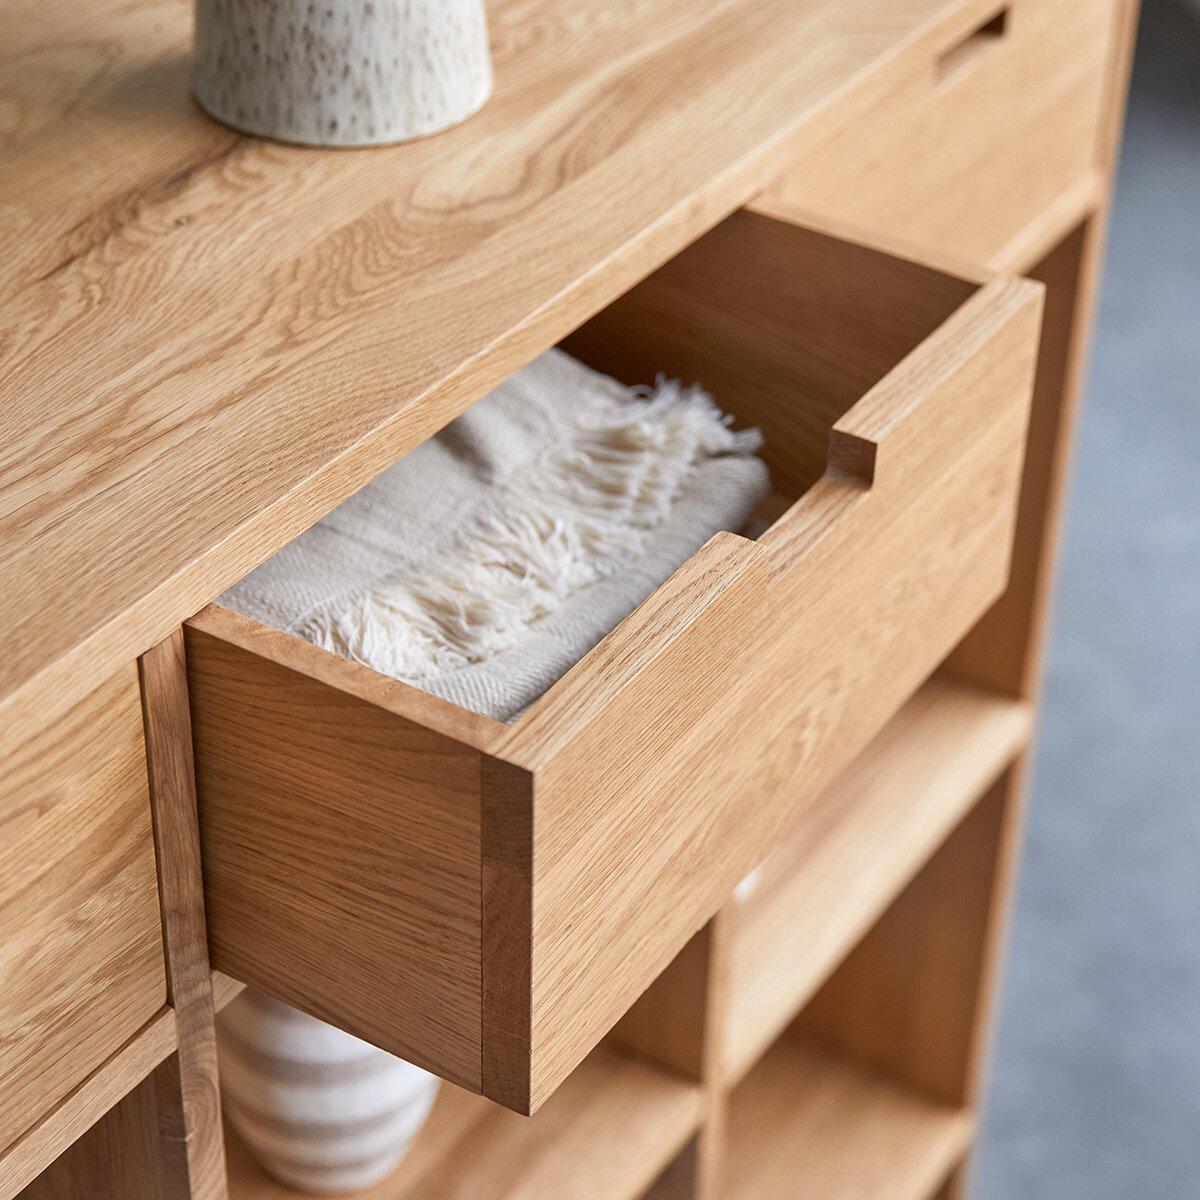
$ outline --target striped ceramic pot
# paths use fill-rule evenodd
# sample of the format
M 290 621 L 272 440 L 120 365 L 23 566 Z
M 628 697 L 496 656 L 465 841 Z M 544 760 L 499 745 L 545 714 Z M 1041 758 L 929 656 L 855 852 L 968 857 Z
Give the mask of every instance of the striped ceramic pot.
M 395 142 L 433 133 L 462 121 L 486 102 L 493 81 L 483 0 L 195 0 L 195 34 L 192 87 L 196 99 L 211 115 L 245 132 L 304 145 L 357 146 Z
M 217 1025 L 222 1099 L 229 1120 L 265 1168 L 281 1182 L 303 1192 L 328 1195 L 359 1190 L 380 1181 L 396 1168 L 430 1112 L 440 1081 L 435 1076 L 249 988 L 219 1013 Z

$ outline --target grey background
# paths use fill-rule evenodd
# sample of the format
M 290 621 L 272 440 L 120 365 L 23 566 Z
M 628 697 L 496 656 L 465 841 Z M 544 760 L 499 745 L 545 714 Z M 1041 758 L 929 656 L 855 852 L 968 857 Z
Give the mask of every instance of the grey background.
M 1196 1200 L 1200 1195 L 1200 154 L 1200 13 L 1175 0 L 1147 0 L 1144 9 L 1062 562 L 1026 845 L 974 1200 Z

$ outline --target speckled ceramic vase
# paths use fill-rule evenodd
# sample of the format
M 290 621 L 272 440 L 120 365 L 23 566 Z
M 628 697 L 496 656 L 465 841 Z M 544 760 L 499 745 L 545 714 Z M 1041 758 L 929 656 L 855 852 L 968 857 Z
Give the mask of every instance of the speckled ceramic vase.
M 492 89 L 492 73 L 483 0 L 196 0 L 192 89 L 198 102 L 214 117 L 245 132 L 295 143 L 330 146 L 359 146 L 395 142 L 434 133 L 464 120 L 484 103 Z
M 289 1188 L 315 1195 L 340 1195 L 372 1186 L 394 1171 L 428 1116 L 441 1082 L 437 1077 L 254 990 L 248 988 L 216 1017 L 222 1100 L 227 1117 L 262 1165 Z

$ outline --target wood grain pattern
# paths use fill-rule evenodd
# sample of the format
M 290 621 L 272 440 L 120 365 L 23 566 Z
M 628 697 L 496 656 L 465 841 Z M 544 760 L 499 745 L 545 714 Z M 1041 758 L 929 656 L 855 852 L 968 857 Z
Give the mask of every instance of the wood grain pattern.
M 596 1035 L 716 908 L 811 799 L 884 724 L 1005 583 L 1039 304 L 1028 284 L 993 283 L 954 308 L 966 288 L 958 280 L 923 291 L 906 286 L 911 275 L 851 250 L 835 276 L 808 270 L 810 235 L 767 221 L 775 233 L 776 274 L 758 275 L 758 286 L 772 294 L 780 325 L 787 325 L 797 295 L 878 289 L 918 308 L 927 292 L 927 338 L 840 418 L 831 441 L 832 469 L 760 540 L 769 557 L 768 615 L 758 659 L 693 732 L 663 745 L 652 776 L 615 776 L 637 803 L 627 814 L 592 769 L 601 754 L 580 757 L 571 772 L 539 775 L 535 783 L 538 848 L 535 900 L 533 1069 L 549 1088 Z M 582 336 L 594 365 L 609 367 L 599 347 L 611 344 L 618 365 L 653 342 L 682 377 L 706 379 L 708 364 L 724 356 L 771 372 L 778 413 L 768 413 L 760 377 L 739 389 L 731 378 L 720 394 L 723 406 L 768 428 L 778 446 L 802 422 L 790 420 L 790 407 L 824 403 L 802 332 L 776 343 L 764 369 L 761 353 L 740 355 L 736 267 L 719 297 L 690 307 L 687 320 L 646 323 L 644 299 L 653 281 L 600 316 L 604 336 Z M 845 477 L 862 446 L 875 449 L 872 485 Z M 526 725 L 518 721 L 500 752 L 520 758 Z M 739 213 L 725 228 L 759 227 L 766 219 Z M 733 237 L 713 253 L 733 262 Z M 869 347 L 874 326 L 864 320 L 862 344 Z
M 961 5 L 924 63 L 911 61 L 908 77 L 867 116 L 850 122 L 781 177 L 772 190 L 810 210 L 848 220 L 868 231 L 881 231 L 999 268 L 1013 265 L 1013 252 L 1080 181 L 1091 179 L 1100 160 L 1098 141 L 1107 96 L 1106 79 L 1117 0 L 1010 0 L 980 0 Z M 939 81 L 938 61 L 961 45 L 1002 8 L 1007 10 L 1003 34 L 990 40 L 969 65 Z
M 1138 0 L 1122 0 L 1114 5 L 1102 118 L 1097 136 L 1099 205 L 1084 217 L 1077 231 L 1047 252 L 1035 272 L 1047 287 L 1046 307 L 1012 575 L 1008 591 L 955 655 L 954 666 L 970 676 L 997 679 L 1025 696 L 1037 696 L 1046 647 L 1050 606 L 1075 427 L 1077 422 L 1108 218 L 1107 200 L 1115 173 L 1139 10 Z M 984 935 L 982 982 L 964 1070 L 967 1094 L 974 1099 L 984 1091 L 999 981 L 1014 898 L 1014 884 L 1028 794 L 1029 757 L 1024 758 L 1009 775 L 991 910 Z M 969 1162 L 954 1173 L 941 1200 L 956 1200 L 967 1193 Z M 1014 640 L 1013 630 L 1021 631 L 1025 641 Z
M 213 971 L 212 976 L 213 1004 L 215 1012 L 219 1012 L 245 988 L 244 984 L 219 971 Z
M 704 1125 L 647 1196 L 647 1200 L 709 1200 L 719 1194 L 721 1164 L 724 1156 L 729 1092 L 721 1071 L 720 1038 L 725 1027 L 730 977 L 730 933 L 727 913 L 718 913 L 682 950 L 623 1017 L 607 1039 L 703 1084 L 705 1099 Z
M 718 535 L 512 726 L 485 721 L 234 614 L 211 608 L 189 625 L 189 654 L 213 961 L 217 967 L 524 1112 L 539 1107 L 821 790 L 881 728 L 1001 590 L 1006 576 L 1039 307 L 1038 288 L 1014 281 L 975 285 L 761 216 L 741 213 L 688 253 L 688 268 L 726 283 L 676 322 L 644 320 L 654 281 L 598 318 L 604 337 L 583 333 L 593 358 L 608 344 L 622 363 L 650 340 L 690 380 L 724 357 L 748 363 L 744 388 L 728 378 L 720 402 L 743 420 L 762 423 L 778 448 L 828 442 L 829 470 L 755 544 L 731 534 Z M 845 322 L 859 336 L 830 338 L 819 368 L 802 317 L 822 310 L 820 334 Z M 779 315 L 770 340 L 737 315 L 744 296 Z M 776 269 L 738 275 L 743 245 Z M 813 470 L 797 454 L 783 476 L 800 484 Z
M 139 659 L 139 668 L 170 1003 L 177 1017 L 177 1053 L 156 1073 L 156 1096 L 164 1149 L 162 1169 L 171 1189 L 194 1200 L 226 1200 L 226 1187 L 211 972 L 208 955 L 197 814 L 191 729 L 182 628 Z
M 727 910 L 729 953 L 726 1009 L 719 1042 L 722 1077 L 735 1082 L 743 1076 L 894 899 L 974 803 L 1021 751 L 1031 733 L 1031 712 L 1026 706 L 937 676 L 925 685 L 809 809 L 766 864 L 755 892 L 745 902 L 734 901 Z
M 925 1094 L 957 1105 L 972 1102 L 970 1079 L 976 1025 L 985 995 L 985 952 L 1000 864 L 1008 779 L 1002 778 L 989 790 L 848 957 L 800 1016 L 800 1026 L 826 1044 L 838 1046 L 858 1061 L 898 1077 Z
M 746 425 L 761 428 L 774 490 L 798 497 L 826 472 L 830 427 L 973 294 L 977 284 L 918 261 L 852 242 L 843 227 L 833 232 L 804 228 L 804 214 L 777 200 L 768 216 L 742 212 L 731 217 L 563 341 L 564 348 L 583 361 L 630 384 L 644 383 L 660 372 L 671 378 L 699 381 Z
M 161 1096 L 162 1078 L 177 1079 L 180 1071 L 174 1055 L 170 1055 L 147 1078 L 125 1095 L 28 1186 L 20 1193 L 19 1200 L 184 1200 L 189 1194 L 186 1178 L 174 1172 L 176 1154 L 169 1140 L 173 1121 L 171 1113 L 163 1111 Z
M 136 669 L 132 663 L 37 735 L 24 740 L 0 725 L 0 760 L 4 765 L 4 792 L 0 808 L 0 1096 L 0 1151 L 38 1121 L 154 1016 L 166 1000 L 162 942 Z
M 1011 578 L 1007 590 L 950 659 L 950 667 L 965 677 L 1025 698 L 1035 698 L 1039 688 L 1061 530 L 1075 426 L 1078 422 L 1091 319 L 1097 291 L 1103 229 L 1096 217 L 1074 231 L 1032 273 L 1046 284 L 1047 294 Z
M 532 927 L 525 954 L 530 963 L 530 1038 L 522 1058 L 505 1063 L 506 1079 L 522 1068 L 530 1091 L 488 1095 L 534 1109 L 550 1094 L 715 909 L 704 887 L 681 888 L 677 868 L 664 872 L 664 860 L 680 859 L 711 807 L 704 789 L 681 783 L 678 747 L 688 744 L 754 668 L 765 617 L 767 561 L 756 546 L 731 534 L 718 534 L 519 720 L 495 751 L 533 772 Z M 707 869 L 694 861 L 681 869 L 699 885 Z M 705 758 L 721 751 L 710 740 Z M 690 757 L 682 761 L 690 772 L 698 764 Z
M 0 591 L 9 605 L 0 630 L 0 721 L 28 720 L 56 692 L 77 697 L 85 682 L 118 669 L 467 405 L 756 193 L 780 163 L 887 92 L 936 41 L 957 0 L 896 0 L 882 20 L 875 0 L 718 0 L 627 0 L 599 8 L 585 0 L 500 0 L 489 11 L 498 87 L 484 111 L 463 127 L 412 145 L 336 155 L 245 140 L 202 118 L 186 96 L 189 8 L 178 0 L 60 0 L 52 6 L 17 0 L 7 5 L 0 85 L 6 120 L 0 366 L 8 400 L 0 468 Z
M 0 821 L 0 950 L 36 955 L 32 981 L 0 999 L 0 1015 L 34 1012 L 17 1037 L 52 1060 L 14 1107 L 21 1129 L 46 1097 L 83 1078 L 0 1155 L 3 1200 L 115 1102 L 117 1109 L 42 1186 L 69 1196 L 89 1170 L 114 1189 L 149 1188 L 147 1118 L 183 1109 L 175 1058 L 117 1104 L 175 1045 L 174 1014 L 164 1010 L 127 1041 L 94 1008 L 133 991 L 69 985 L 89 1006 L 58 1026 L 62 948 L 86 967 L 62 921 L 41 942 L 42 918 L 66 912 L 137 939 L 153 876 L 96 876 L 95 847 L 146 846 L 146 803 L 128 713 L 129 663 L 190 613 L 491 386 L 744 203 L 787 164 L 788 189 L 903 244 L 937 243 L 926 263 L 889 265 L 814 241 L 843 288 L 792 295 L 793 326 L 811 337 L 779 358 L 778 290 L 753 306 L 754 267 L 770 270 L 777 241 L 768 226 L 722 227 L 650 287 L 635 294 L 656 323 L 655 289 L 706 331 L 677 351 L 684 368 L 702 359 L 708 332 L 743 350 L 741 417 L 768 426 L 777 485 L 804 499 L 768 537 L 765 638 L 775 654 L 658 765 L 628 822 L 602 828 L 597 861 L 663 835 L 661 871 L 689 900 L 678 913 L 650 897 L 612 944 L 590 994 L 547 986 L 579 965 L 562 925 L 605 923 L 564 866 L 541 878 L 538 855 L 588 837 L 594 765 L 566 770 L 579 738 L 629 737 L 633 697 L 662 706 L 672 689 L 645 688 L 656 644 L 633 637 L 638 669 L 575 679 L 578 721 L 564 691 L 526 735 L 531 771 L 489 753 L 505 731 L 281 638 L 215 618 L 242 695 L 229 713 L 210 687 L 211 729 L 235 748 L 211 776 L 254 817 L 225 827 L 232 844 L 260 832 L 283 865 L 282 889 L 257 851 L 231 850 L 221 883 L 230 945 L 294 990 L 356 1004 L 365 1028 L 396 1027 L 396 989 L 353 996 L 367 945 L 410 953 L 416 935 L 396 919 L 412 904 L 435 911 L 450 954 L 427 953 L 420 994 L 465 1040 L 417 1015 L 441 1055 L 514 1094 L 548 1090 L 593 1036 L 569 1027 L 580 996 L 583 1030 L 598 1028 L 830 778 L 960 634 L 1002 572 L 995 548 L 1007 535 L 1015 418 L 977 421 L 962 453 L 942 427 L 956 389 L 994 398 L 1020 374 L 1028 298 L 994 285 L 965 303 L 976 276 L 953 259 L 1037 273 L 1050 285 L 1049 316 L 1010 594 L 954 660 L 955 669 L 1026 697 L 1034 695 L 1069 439 L 1103 237 L 1103 206 L 1137 7 L 1126 0 L 1014 0 L 1002 37 L 964 40 L 996 15 L 997 0 L 716 0 L 622 0 L 603 9 L 580 0 L 501 0 L 491 5 L 499 94 L 478 123 L 423 145 L 343 157 L 252 144 L 198 116 L 185 94 L 188 7 L 184 0 L 8 0 L 0 62 L 0 144 L 14 169 L 0 176 L 0 367 L 6 387 L 0 460 L 0 758 L 24 774 Z M 597 1071 L 592 1059 L 527 1123 L 456 1091 L 395 1181 L 377 1195 L 634 1196 L 677 1150 L 683 1196 L 706 1187 L 699 1146 L 720 1144 L 721 1104 L 638 1064 Z M 969 1121 L 784 1041 L 745 1082 L 735 1157 L 750 1155 L 754 1195 L 926 1196 L 969 1138 Z M 933 860 L 950 897 L 968 896 L 971 919 L 948 920 L 939 887 L 906 891 L 884 934 L 928 966 L 896 989 L 947 1021 L 953 1052 L 933 1051 L 932 1084 L 957 1097 L 976 1092 L 1020 813 L 1015 772 L 1000 816 Z M 446 754 L 433 756 L 463 819 L 449 835 L 406 793 L 402 751 L 377 778 L 352 757 L 416 727 Z M 895 1005 L 881 1017 L 858 1000 L 828 1028 L 855 1052 L 912 1073 Z M 79 821 L 63 800 L 89 776 L 119 781 L 121 821 Z M 412 815 L 443 857 L 417 886 L 384 873 L 385 860 L 411 868 L 397 824 Z M 354 805 L 327 803 L 330 777 L 368 785 L 370 848 L 353 845 Z M 273 721 L 280 688 L 288 733 L 268 765 L 237 723 Z M 326 795 L 312 845 L 296 837 L 285 789 Z M 643 1005 L 633 1043 L 650 1048 L 662 997 L 688 975 L 685 962 Z M 360 937 L 350 979 L 320 977 L 318 962 Z M 779 405 L 772 384 L 818 379 L 812 407 Z M 716 820 L 697 829 L 667 804 L 667 780 Z M 285 1196 L 235 1158 L 236 1196 Z M 827 476 L 825 433 L 886 376 L 887 391 L 841 424 Z M 844 975 L 875 981 L 888 951 L 866 948 Z M 162 1000 L 162 967 L 120 1020 Z M 117 672 L 126 700 L 95 701 L 96 682 Z M 693 1037 L 681 1027 L 662 1051 L 685 1065 Z M 900 361 L 955 311 L 953 334 Z M 750 269 L 713 250 L 730 229 Z M 119 958 L 145 982 L 148 945 Z M 990 888 L 965 880 L 971 864 L 992 863 Z M 304 960 L 308 920 L 330 941 Z M 712 747 L 735 748 L 725 769 L 705 770 Z M 791 1141 L 816 1148 L 798 1169 Z
M 730 1148 L 724 1179 L 724 1198 L 733 1200 L 924 1200 L 935 1190 L 969 1145 L 973 1124 L 970 1114 L 956 1107 L 936 1104 L 799 1040 L 788 1038 L 779 1043 L 734 1094 L 730 1123 Z
M 590 1200 L 636 1200 L 697 1128 L 702 1109 L 700 1088 L 628 1056 L 602 1049 L 595 1052 L 534 1118 L 524 1118 L 451 1086 L 444 1086 L 432 1114 L 394 1176 L 356 1196 L 358 1200 Z M 295 1194 L 267 1177 L 235 1135 L 230 1131 L 230 1200 L 295 1200 Z
M 93 1124 L 150 1076 L 177 1046 L 174 1012 L 165 1008 L 65 1097 L 57 1106 L 0 1155 L 0 1197 L 9 1200 L 70 1148 Z
M 377 680 L 373 673 L 269 629 L 246 638 L 246 619 L 214 607 L 188 625 L 187 650 L 210 951 L 215 968 L 473 1089 L 480 1088 L 480 813 L 481 753 L 476 749 L 285 665 L 293 652 Z

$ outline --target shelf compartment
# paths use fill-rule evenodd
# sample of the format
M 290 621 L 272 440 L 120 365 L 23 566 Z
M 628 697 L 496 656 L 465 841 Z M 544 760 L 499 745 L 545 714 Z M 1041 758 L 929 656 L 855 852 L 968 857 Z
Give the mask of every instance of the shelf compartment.
M 629 384 L 666 374 L 704 383 L 741 424 L 761 427 L 774 488 L 793 501 L 757 542 L 719 533 L 511 726 L 486 719 L 214 605 L 187 623 L 186 638 L 211 957 L 214 968 L 520 1112 L 537 1110 L 819 793 L 850 763 L 1002 592 L 1008 572 L 1041 301 L 1039 286 L 1018 280 L 975 281 L 784 221 L 739 211 L 576 332 L 566 349 Z
M 729 936 L 728 992 L 720 1042 L 722 1069 L 727 1078 L 740 1079 L 925 863 L 961 819 L 1027 744 L 1033 724 L 1029 705 L 940 675 L 927 682 L 851 765 L 806 812 L 777 851 L 763 865 L 757 884 L 746 900 L 734 900 L 728 908 Z
M 974 1122 L 970 1114 L 953 1106 L 932 1102 L 886 1078 L 861 1069 L 846 1060 L 789 1034 L 779 1041 L 737 1089 L 732 1097 L 721 1199 L 730 1200 L 928 1200 L 969 1148 Z
M 592 1053 L 533 1118 L 523 1117 L 451 1085 L 444 1085 L 430 1117 L 395 1174 L 381 1184 L 357 1194 L 355 1200 L 587 1200 L 635 1200 L 667 1166 L 700 1125 L 703 1105 L 700 1087 L 633 1056 L 603 1046 Z M 268 1177 L 232 1129 L 226 1127 L 231 1200 L 297 1200 L 299 1194 Z
M 153 1072 L 178 1048 L 175 1010 L 164 1007 L 154 1018 L 96 1070 L 80 1083 L 60 1104 L 0 1154 L 0 1196 L 5 1200 L 17 1194 L 42 1197 L 41 1185 L 33 1182 L 61 1156 L 69 1156 L 74 1146 L 137 1091 L 144 1091 Z M 32 1190 L 20 1191 L 33 1183 Z

